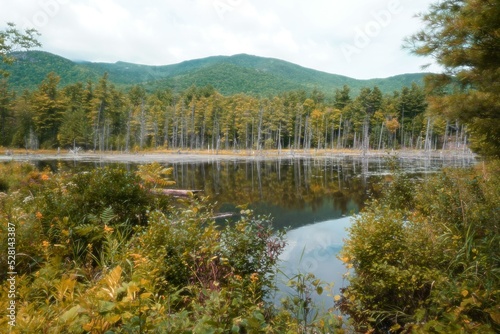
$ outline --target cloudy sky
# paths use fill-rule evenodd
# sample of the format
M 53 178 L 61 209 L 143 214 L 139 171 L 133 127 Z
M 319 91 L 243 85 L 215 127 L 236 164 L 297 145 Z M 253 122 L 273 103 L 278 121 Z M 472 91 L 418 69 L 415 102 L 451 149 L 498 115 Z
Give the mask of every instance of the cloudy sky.
M 411 55 L 401 48 L 403 38 L 417 31 L 422 24 L 414 15 L 427 9 L 435 0 L 310 0 L 306 1 L 290 0 L 51 0 L 2 0 L 0 7 L 0 29 L 5 28 L 6 22 L 12 22 L 22 28 L 36 28 L 41 34 L 42 49 L 70 59 L 106 62 L 124 61 L 152 65 L 163 65 L 176 63 L 186 60 L 216 55 L 230 55 L 242 53 L 282 59 L 310 68 L 360 79 L 382 77 L 411 72 L 422 72 L 421 66 L 432 61 Z M 431 66 L 428 70 L 437 71 L 437 67 Z

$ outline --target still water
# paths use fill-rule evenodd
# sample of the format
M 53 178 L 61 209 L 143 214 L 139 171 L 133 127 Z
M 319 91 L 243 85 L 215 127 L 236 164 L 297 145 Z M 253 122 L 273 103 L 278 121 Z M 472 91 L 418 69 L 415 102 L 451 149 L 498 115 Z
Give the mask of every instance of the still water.
M 238 206 L 245 205 L 254 210 L 255 214 L 272 215 L 274 228 L 280 229 L 287 228 L 287 245 L 281 257 L 282 265 L 281 269 L 285 276 L 290 277 L 299 272 L 311 272 L 318 278 L 326 282 L 334 282 L 333 295 L 346 284 L 343 276 L 347 271 L 336 257 L 347 235 L 346 230 L 351 223 L 351 217 L 359 212 L 366 200 L 371 196 L 378 196 L 385 185 L 392 179 L 388 160 L 383 158 L 371 158 L 367 159 L 347 157 L 311 159 L 241 160 L 227 161 L 214 160 L 208 162 L 164 163 L 173 168 L 173 177 L 179 189 L 201 190 L 204 196 L 208 196 L 218 212 L 239 213 Z M 398 162 L 402 170 L 415 178 L 423 178 L 446 167 L 463 167 L 476 163 L 472 158 L 462 159 L 435 159 L 427 157 L 419 158 L 399 158 Z M 86 168 L 106 165 L 101 162 L 80 162 L 58 162 L 58 168 Z M 333 304 L 332 297 L 324 296 L 316 296 L 315 301 L 328 307 Z M 137 165 L 129 163 L 120 163 L 133 170 Z M 55 161 L 46 161 L 42 163 L 54 166 Z

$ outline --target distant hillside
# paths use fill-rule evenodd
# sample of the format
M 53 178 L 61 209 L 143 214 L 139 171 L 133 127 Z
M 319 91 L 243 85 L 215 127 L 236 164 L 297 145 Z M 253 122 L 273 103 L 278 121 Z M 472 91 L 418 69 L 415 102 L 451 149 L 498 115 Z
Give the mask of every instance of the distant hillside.
M 39 51 L 27 51 L 13 54 L 18 60 L 12 65 L 7 67 L 3 65 L 11 74 L 8 81 L 14 90 L 33 89 L 51 72 L 57 73 L 61 78 L 62 87 L 79 81 L 96 81 L 106 72 L 113 83 L 119 87 L 124 88 L 137 84 L 141 84 L 151 91 L 160 88 L 171 88 L 175 90 L 181 90 L 194 85 L 200 86 L 211 85 L 223 94 L 229 95 L 241 92 L 254 95 L 266 96 L 292 90 L 302 90 L 311 91 L 315 88 L 322 91 L 327 95 L 332 95 L 335 90 L 345 85 L 349 85 L 355 95 L 362 87 L 372 87 L 376 85 L 386 94 L 405 86 L 410 86 L 414 82 L 421 84 L 425 74 L 405 74 L 382 79 L 359 80 L 306 68 L 286 61 L 243 54 L 231 56 L 217 56 L 185 61 L 177 64 L 161 66 L 142 65 L 123 62 L 109 63 L 75 62 L 50 53 Z

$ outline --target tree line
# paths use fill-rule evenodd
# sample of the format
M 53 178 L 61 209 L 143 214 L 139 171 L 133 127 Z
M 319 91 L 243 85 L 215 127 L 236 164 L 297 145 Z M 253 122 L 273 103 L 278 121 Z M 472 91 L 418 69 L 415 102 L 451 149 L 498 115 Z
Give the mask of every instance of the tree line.
M 450 148 L 465 148 L 467 141 L 466 127 L 456 120 L 426 113 L 427 105 L 425 91 L 415 83 L 385 96 L 377 86 L 362 89 L 359 95 L 353 96 L 348 86 L 336 90 L 332 98 L 327 98 L 325 93 L 316 89 L 309 93 L 305 91 L 292 91 L 263 99 L 242 93 L 229 96 L 222 95 L 211 86 L 199 87 L 193 86 L 179 93 L 167 89 L 148 92 L 143 86 L 137 85 L 127 90 L 117 90 L 106 73 L 98 82 L 80 82 L 59 88 L 60 76 L 51 72 L 35 90 L 16 95 L 8 86 L 8 79 L 0 80 L 0 145 L 32 150 L 79 147 L 94 151 L 106 151 L 117 150 L 127 152 L 149 149 L 197 150 L 240 150 L 287 149 L 291 150 L 332 149 L 357 149 L 365 151 L 376 149 L 403 148 L 428 150 Z

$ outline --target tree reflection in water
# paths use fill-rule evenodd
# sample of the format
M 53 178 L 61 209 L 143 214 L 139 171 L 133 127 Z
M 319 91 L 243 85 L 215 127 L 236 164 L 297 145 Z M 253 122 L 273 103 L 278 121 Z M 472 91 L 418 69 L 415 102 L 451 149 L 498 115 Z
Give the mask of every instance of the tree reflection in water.
M 185 163 L 173 164 L 174 170 L 173 176 L 176 182 L 176 187 L 183 189 L 202 189 L 205 195 L 217 203 L 216 208 L 220 211 L 238 212 L 236 206 L 246 204 L 258 214 L 272 214 L 276 228 L 288 227 L 294 228 L 313 223 L 342 217 L 359 211 L 369 196 L 378 196 L 390 172 L 386 158 L 362 158 L 340 157 L 338 158 L 255 160 L 216 161 L 201 163 Z M 464 161 L 448 160 L 414 159 L 400 159 L 403 169 L 419 177 L 448 165 L 463 165 Z

